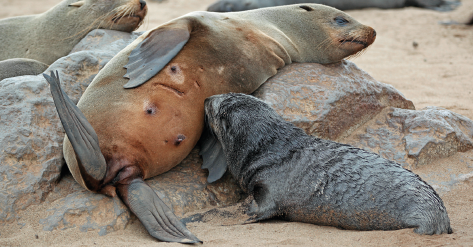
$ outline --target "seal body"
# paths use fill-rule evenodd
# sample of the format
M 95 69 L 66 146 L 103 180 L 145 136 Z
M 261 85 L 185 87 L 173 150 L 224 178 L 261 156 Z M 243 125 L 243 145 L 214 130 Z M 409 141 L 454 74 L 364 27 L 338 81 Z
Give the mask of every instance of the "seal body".
M 2 79 L 13 77 L 25 75 L 36 75 L 40 74 L 46 70 L 49 66 L 43 63 L 36 60 L 23 58 L 14 58 L 12 59 L 8 59 L 0 62 L 0 81 L 4 80 Z
M 221 144 L 228 169 L 243 189 L 255 198 L 248 213 L 254 222 L 277 216 L 287 220 L 340 227 L 345 229 L 366 230 L 391 230 L 405 228 L 415 228 L 415 232 L 421 234 L 439 234 L 452 232 L 447 212 L 441 199 L 433 189 L 417 175 L 403 168 L 399 164 L 385 159 L 376 154 L 347 145 L 306 135 L 304 131 L 285 121 L 270 107 L 262 101 L 252 96 L 239 94 L 214 95 L 205 101 L 205 114 L 208 127 Z
M 87 189 L 112 196 L 118 194 L 143 223 L 151 235 L 166 241 L 191 242 L 199 241 L 196 237 L 188 233 L 175 235 L 174 228 L 180 229 L 181 233 L 188 231 L 170 211 L 163 210 L 164 204 L 142 180 L 165 172 L 175 166 L 187 156 L 200 138 L 204 124 L 204 100 L 211 95 L 232 92 L 251 93 L 282 67 L 293 62 L 334 63 L 359 52 L 374 42 L 376 34 L 372 28 L 361 24 L 343 12 L 323 5 L 310 4 L 278 7 L 235 13 L 194 12 L 168 22 L 143 34 L 109 61 L 88 87 L 75 108 L 58 89 L 53 95 L 67 135 L 64 142 L 64 154 L 66 162 L 75 180 Z M 162 229 L 162 220 L 172 223 L 170 229 Z M 52 85 L 57 84 L 58 79 L 52 76 L 47 79 Z
M 58 4 L 42 14 L 8 18 L 0 20 L 0 61 L 13 58 L 24 58 L 33 59 L 49 65 L 59 58 L 68 54 L 72 49 L 89 31 L 99 28 L 130 32 L 138 28 L 147 12 L 147 8 L 146 3 L 142 0 L 63 0 Z
M 425 8 L 433 8 L 441 5 L 443 1 L 441 0 L 393 0 L 389 1 L 381 0 L 220 0 L 208 7 L 208 11 L 217 12 L 226 12 L 241 11 L 276 6 L 295 4 L 314 3 L 327 5 L 342 10 L 347 10 L 367 8 L 378 8 L 385 9 L 400 8 L 409 6 L 413 6 Z
M 104 185 L 113 180 L 121 166 L 138 165 L 145 179 L 167 171 L 176 165 L 188 155 L 199 139 L 203 129 L 204 101 L 210 95 L 232 92 L 251 93 L 270 77 L 277 73 L 277 69 L 293 62 L 306 62 L 333 63 L 362 50 L 374 41 L 375 33 L 373 29 L 361 24 L 341 11 L 321 5 L 308 5 L 309 11 L 296 5 L 244 12 L 223 14 L 203 12 L 194 12 L 169 22 L 145 33 L 114 57 L 99 73 L 83 94 L 78 105 L 97 133 L 101 149 L 109 166 Z M 190 34 L 187 43 L 169 62 L 163 63 L 160 49 L 170 50 L 181 41 L 181 32 Z M 77 181 L 81 180 L 75 161 L 75 155 L 66 140 L 65 147 L 65 155 L 66 161 Z M 162 66 L 162 70 L 139 81 L 142 85 L 132 89 L 124 88 L 151 69 Z M 139 64 L 138 68 L 122 68 L 134 64 Z M 326 16 L 326 22 L 318 19 L 322 16 Z M 342 19 L 348 23 L 338 24 Z M 125 73 L 131 80 L 124 78 Z M 79 182 L 85 187 L 85 183 Z

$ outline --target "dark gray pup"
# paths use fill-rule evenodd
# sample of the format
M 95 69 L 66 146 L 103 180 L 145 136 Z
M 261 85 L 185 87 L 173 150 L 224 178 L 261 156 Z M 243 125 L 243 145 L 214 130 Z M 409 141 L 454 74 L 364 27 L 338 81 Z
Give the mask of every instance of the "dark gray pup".
M 217 12 L 228 12 L 249 10 L 253 9 L 276 6 L 305 3 L 314 3 L 327 5 L 341 10 L 345 10 L 369 8 L 378 8 L 385 9 L 400 8 L 410 6 L 425 8 L 433 8 L 438 7 L 443 4 L 444 0 L 219 0 L 208 7 L 208 11 Z
M 303 130 L 284 120 L 271 108 L 262 101 L 252 96 L 240 94 L 226 94 L 209 97 L 205 102 L 205 113 L 207 133 L 202 139 L 201 150 L 204 161 L 203 167 L 209 169 L 210 176 L 215 175 L 215 170 L 219 173 L 227 167 L 242 188 L 254 198 L 247 213 L 250 217 L 250 223 L 278 216 L 286 220 L 333 226 L 345 229 L 362 230 L 392 230 L 404 228 L 415 228 L 414 232 L 421 234 L 433 234 L 452 233 L 449 217 L 441 199 L 433 189 L 417 175 L 403 168 L 399 164 L 385 159 L 374 153 L 340 143 L 308 136 Z M 224 153 L 224 159 L 219 158 Z

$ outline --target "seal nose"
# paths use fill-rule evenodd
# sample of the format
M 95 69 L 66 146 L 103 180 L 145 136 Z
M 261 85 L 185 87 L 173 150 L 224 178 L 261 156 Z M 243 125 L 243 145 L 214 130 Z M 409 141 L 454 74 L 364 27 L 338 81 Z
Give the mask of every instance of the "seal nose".
M 146 2 L 143 0 L 141 0 L 139 1 L 140 5 L 142 11 L 145 7 L 146 5 Z
M 373 33 L 372 37 L 375 38 L 377 34 L 375 30 L 373 28 Z

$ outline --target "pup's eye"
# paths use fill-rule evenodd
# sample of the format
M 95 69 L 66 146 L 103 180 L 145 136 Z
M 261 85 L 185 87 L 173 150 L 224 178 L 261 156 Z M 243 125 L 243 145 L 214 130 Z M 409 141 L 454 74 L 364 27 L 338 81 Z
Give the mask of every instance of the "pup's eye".
M 343 26 L 349 23 L 350 22 L 343 17 L 335 17 L 334 20 L 337 24 Z
M 314 10 L 310 7 L 305 5 L 303 5 L 299 6 L 299 7 L 307 11 L 311 11 Z

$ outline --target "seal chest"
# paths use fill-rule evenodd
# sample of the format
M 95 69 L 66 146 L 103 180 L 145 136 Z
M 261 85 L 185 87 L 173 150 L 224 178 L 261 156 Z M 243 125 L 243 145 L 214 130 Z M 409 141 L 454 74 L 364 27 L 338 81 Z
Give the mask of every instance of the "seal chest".
M 421 234 L 433 234 L 452 233 L 448 215 L 441 199 L 433 189 L 417 175 L 403 168 L 399 164 L 385 159 L 376 154 L 347 145 L 306 135 L 304 131 L 285 121 L 271 108 L 262 101 L 252 96 L 240 94 L 215 95 L 205 101 L 205 114 L 207 127 L 210 133 L 203 141 L 203 149 L 204 167 L 209 169 L 209 177 L 217 171 L 228 169 L 244 190 L 253 196 L 254 201 L 248 213 L 253 221 L 265 220 L 278 215 L 287 220 L 334 226 L 346 229 L 367 230 L 392 230 L 404 228 L 415 228 L 415 232 Z M 206 150 L 207 143 L 213 143 L 214 148 Z

